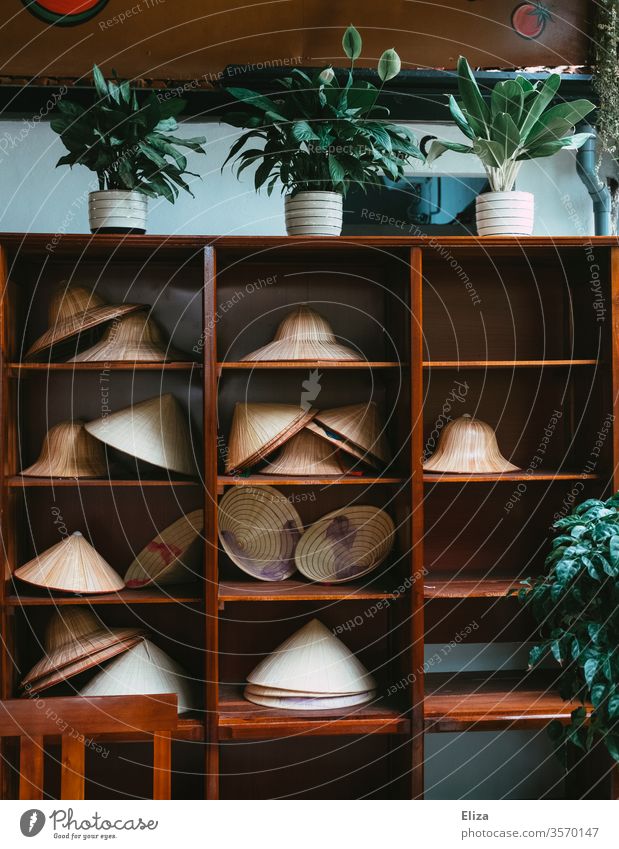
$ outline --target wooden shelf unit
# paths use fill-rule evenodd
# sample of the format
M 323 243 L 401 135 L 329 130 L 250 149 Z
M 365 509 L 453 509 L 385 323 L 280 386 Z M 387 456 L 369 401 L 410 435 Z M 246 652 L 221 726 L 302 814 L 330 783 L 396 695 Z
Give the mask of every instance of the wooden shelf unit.
M 424 678 L 424 645 L 450 640 L 463 623 L 488 610 L 475 642 L 507 640 L 502 626 L 519 604 L 505 595 L 520 579 L 541 570 L 552 516 L 587 496 L 605 495 L 619 487 L 619 405 L 619 250 L 611 238 L 508 239 L 355 237 L 334 239 L 66 236 L 49 252 L 49 235 L 0 235 L 4 295 L 0 304 L 1 503 L 6 578 L 34 551 L 52 544 L 58 533 L 50 517 L 50 505 L 57 505 L 65 523 L 85 527 L 97 548 L 122 572 L 137 549 L 182 513 L 203 505 L 205 512 L 203 582 L 162 590 L 134 590 L 83 599 L 46 593 L 10 580 L 0 583 L 2 699 L 16 696 L 19 675 L 40 657 L 42 632 L 54 605 L 91 604 L 107 625 L 139 623 L 196 678 L 201 710 L 179 721 L 172 767 L 196 777 L 189 791 L 185 782 L 176 793 L 216 798 L 285 795 L 282 776 L 291 774 L 300 795 L 311 795 L 320 773 L 335 796 L 422 797 L 425 733 L 541 727 L 554 717 L 566 721 L 570 711 L 543 678 L 479 673 Z M 194 422 L 203 462 L 200 480 L 137 479 L 120 474 L 111 480 L 24 479 L 18 470 L 34 459 L 47 426 L 72 413 L 88 419 L 96 408 L 98 364 L 21 364 L 21 353 L 44 328 L 50 286 L 67 277 L 95 285 L 102 296 L 150 303 L 175 347 L 190 352 L 196 362 L 109 368 L 114 410 L 164 391 L 174 391 Z M 398 529 L 394 556 L 379 573 L 352 585 L 315 585 L 300 579 L 271 584 L 253 581 L 234 567 L 217 543 L 217 503 L 228 486 L 276 486 L 294 500 L 305 523 L 348 503 L 371 503 L 389 510 Z M 319 408 L 375 399 L 386 415 L 394 462 L 381 473 L 330 478 L 225 475 L 222 454 L 235 400 L 299 402 L 303 370 L 320 372 Z M 378 677 L 380 697 L 374 705 L 322 714 L 264 710 L 242 699 L 242 681 L 257 661 L 315 615 L 331 627 Z M 369 358 L 365 362 L 247 363 L 240 358 L 269 341 L 287 308 L 308 301 Z M 448 417 L 472 412 L 496 427 L 501 450 L 523 471 L 504 475 L 471 476 L 423 474 L 422 464 L 446 420 L 439 417 L 448 403 Z M 588 273 L 590 249 L 600 267 L 599 289 L 591 290 Z M 530 634 L 514 615 L 508 639 L 527 639 Z M 14 779 L 6 767 L 2 772 L 1 794 L 10 796 Z M 259 788 L 250 781 L 258 757 L 263 771 Z M 555 410 L 561 410 L 546 443 L 543 436 Z M 115 739 L 121 750 L 135 739 Z M 231 308 L 221 309 L 240 291 Z

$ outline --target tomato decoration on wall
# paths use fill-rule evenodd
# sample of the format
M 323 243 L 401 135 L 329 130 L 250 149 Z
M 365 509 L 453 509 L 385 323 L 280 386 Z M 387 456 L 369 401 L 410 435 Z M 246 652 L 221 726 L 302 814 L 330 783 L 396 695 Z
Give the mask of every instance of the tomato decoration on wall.
M 36 17 L 49 24 L 60 26 L 74 26 L 88 21 L 100 12 L 110 0 L 22 0 L 23 5 Z
M 542 2 L 521 2 L 513 9 L 511 17 L 511 23 L 514 30 L 517 34 L 526 39 L 535 40 L 542 34 L 547 24 L 552 18 L 550 11 Z

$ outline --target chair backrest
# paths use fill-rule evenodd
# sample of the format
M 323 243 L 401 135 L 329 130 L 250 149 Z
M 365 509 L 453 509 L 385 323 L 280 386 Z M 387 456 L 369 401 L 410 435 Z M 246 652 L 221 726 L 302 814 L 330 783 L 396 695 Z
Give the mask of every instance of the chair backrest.
M 20 737 L 20 799 L 39 800 L 43 798 L 43 778 L 44 736 L 61 737 L 61 800 L 84 800 L 85 774 L 85 739 L 104 734 L 152 734 L 154 746 L 153 769 L 153 799 L 171 799 L 171 736 L 178 722 L 176 693 L 159 695 L 50 698 L 37 700 L 20 699 L 0 701 L 0 737 Z

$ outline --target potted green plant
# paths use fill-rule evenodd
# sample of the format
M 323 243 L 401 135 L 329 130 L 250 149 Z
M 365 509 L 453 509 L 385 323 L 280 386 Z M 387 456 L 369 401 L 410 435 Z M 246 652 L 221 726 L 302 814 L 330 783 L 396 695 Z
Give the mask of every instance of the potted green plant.
M 233 86 L 227 89 L 232 96 L 243 103 L 244 110 L 230 113 L 223 119 L 233 126 L 247 130 L 233 145 L 224 165 L 236 156 L 237 176 L 251 165 L 257 165 L 254 181 L 257 192 L 264 184 L 270 196 L 278 180 L 285 194 L 286 227 L 289 235 L 339 235 L 342 227 L 342 200 L 351 185 L 381 185 L 383 176 L 395 180 L 403 175 L 406 165 L 412 158 L 423 159 L 414 135 L 406 128 L 386 122 L 390 110 L 376 103 L 383 85 L 399 73 L 401 62 L 394 49 L 385 50 L 378 63 L 380 89 L 369 82 L 356 80 L 354 76 L 354 64 L 361 54 L 362 38 L 353 25 L 345 31 L 342 44 L 351 65 L 341 85 L 332 67 L 324 68 L 311 76 L 296 68 L 290 76 L 278 81 L 282 91 L 271 97 Z M 255 140 L 261 146 L 243 149 L 247 143 Z
M 447 150 L 476 155 L 481 161 L 488 176 L 490 191 L 479 196 L 475 202 L 478 235 L 530 235 L 533 229 L 534 215 L 534 196 L 527 192 L 514 191 L 515 181 L 523 161 L 550 156 L 564 148 L 578 149 L 591 134 L 574 132 L 574 126 L 595 108 L 591 102 L 583 99 L 551 106 L 561 83 L 560 75 L 552 73 L 542 82 L 532 83 L 523 76 L 497 83 L 493 89 L 489 104 L 484 98 L 467 60 L 460 56 L 457 69 L 458 75 L 459 100 L 450 95 L 449 105 L 452 118 L 471 144 L 438 139 L 432 140 L 427 161 L 432 163 Z
M 559 689 L 563 699 L 578 701 L 583 705 L 572 712 L 570 725 L 565 727 L 555 720 L 548 729 L 563 752 L 567 741 L 587 751 L 600 738 L 613 758 L 619 762 L 619 492 L 607 501 L 587 500 L 575 508 L 570 515 L 558 520 L 553 527 L 558 532 L 546 561 L 546 575 L 526 580 L 518 595 L 539 623 L 541 640 L 529 653 L 532 667 L 551 655 L 560 665 Z M 589 718 L 585 704 L 591 705 Z
M 128 82 L 116 80 L 106 81 L 96 64 L 92 70 L 97 98 L 92 107 L 86 108 L 77 103 L 63 99 L 58 102 L 58 113 L 51 122 L 52 129 L 58 133 L 68 152 L 56 165 L 83 165 L 97 174 L 100 189 L 89 194 L 90 227 L 92 232 L 146 232 L 147 198 L 163 197 L 173 203 L 181 188 L 193 194 L 183 175 L 193 173 L 187 171 L 187 159 L 177 148 L 182 147 L 204 154 L 205 137 L 182 139 L 172 134 L 178 127 L 176 119 L 182 112 L 186 102 L 178 98 L 159 98 L 151 91 L 141 104 Z

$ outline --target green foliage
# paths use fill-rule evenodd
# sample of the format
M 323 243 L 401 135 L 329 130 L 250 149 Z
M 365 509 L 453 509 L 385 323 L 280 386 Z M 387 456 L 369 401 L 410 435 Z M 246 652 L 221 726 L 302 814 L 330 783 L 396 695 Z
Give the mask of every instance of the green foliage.
M 172 134 L 178 127 L 176 119 L 184 109 L 185 101 L 177 98 L 160 101 L 152 91 L 140 106 L 137 96 L 128 83 L 117 79 L 106 81 L 96 64 L 93 71 L 97 99 L 91 108 L 85 109 L 80 105 L 66 100 L 59 101 L 57 114 L 51 122 L 52 129 L 59 134 L 68 152 L 56 165 L 84 165 L 98 175 L 100 189 L 135 190 L 152 197 L 162 196 L 173 203 L 179 193 L 179 187 L 193 194 L 183 177 L 184 173 L 199 176 L 187 171 L 187 159 L 177 148 L 182 147 L 204 154 L 205 137 L 182 139 Z
M 550 74 L 541 85 L 539 81 L 534 84 L 522 77 L 497 83 L 493 89 L 489 105 L 484 99 L 466 58 L 460 57 L 458 63 L 459 101 L 452 96 L 449 101 L 450 111 L 455 123 L 470 141 L 470 145 L 435 139 L 431 145 L 427 163 L 433 162 L 447 150 L 477 155 L 486 169 L 492 191 L 511 191 L 523 161 L 552 155 L 563 148 L 577 149 L 590 135 L 586 133 L 575 134 L 573 127 L 594 109 L 594 105 L 585 99 L 549 106 L 560 87 L 559 74 Z
M 592 704 L 592 711 L 588 722 L 584 706 L 573 712 L 570 726 L 565 727 L 556 721 L 550 725 L 549 732 L 564 755 L 567 741 L 586 751 L 600 738 L 613 758 L 619 762 L 619 492 L 607 501 L 588 500 L 576 507 L 570 515 L 557 521 L 554 526 L 557 533 L 546 561 L 546 576 L 525 580 L 518 596 L 539 623 L 541 641 L 530 651 L 530 663 L 532 667 L 551 654 L 560 665 L 559 692 L 563 698 Z
M 249 166 L 257 165 L 254 180 L 256 191 L 265 185 L 269 196 L 279 180 L 285 192 L 310 191 L 335 191 L 346 195 L 350 184 L 381 186 L 383 176 L 396 181 L 403 175 L 406 164 L 412 159 L 423 159 L 414 135 L 406 128 L 387 123 L 388 109 L 376 103 L 381 90 L 367 82 L 355 81 L 353 71 L 354 61 L 361 55 L 362 39 L 352 25 L 343 36 L 343 48 L 352 63 L 343 85 L 330 67 L 309 75 L 295 68 L 290 76 L 278 81 L 282 90 L 272 98 L 243 88 L 232 87 L 227 89 L 245 108 L 241 111 L 229 113 L 225 119 L 228 124 L 248 130 L 233 145 L 225 163 L 235 158 L 237 177 Z M 398 75 L 401 63 L 397 53 L 392 49 L 384 52 L 379 61 L 378 72 L 382 83 Z

